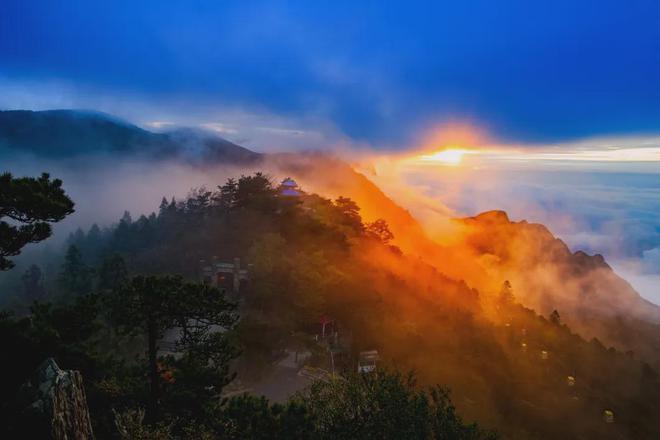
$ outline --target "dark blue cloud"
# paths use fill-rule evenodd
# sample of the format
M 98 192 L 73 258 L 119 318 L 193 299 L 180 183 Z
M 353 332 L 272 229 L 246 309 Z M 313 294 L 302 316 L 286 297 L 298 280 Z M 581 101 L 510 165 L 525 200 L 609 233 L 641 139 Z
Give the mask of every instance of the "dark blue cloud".
M 283 116 L 325 118 L 355 140 L 393 146 L 411 142 L 422 129 L 446 119 L 469 119 L 485 125 L 500 139 L 543 142 L 600 134 L 660 131 L 660 3 L 653 1 L 571 1 L 353 2 L 142 1 L 138 2 L 4 0 L 0 5 L 0 76 L 8 80 L 62 79 L 105 91 L 121 90 L 155 98 L 183 95 L 189 102 L 263 109 Z

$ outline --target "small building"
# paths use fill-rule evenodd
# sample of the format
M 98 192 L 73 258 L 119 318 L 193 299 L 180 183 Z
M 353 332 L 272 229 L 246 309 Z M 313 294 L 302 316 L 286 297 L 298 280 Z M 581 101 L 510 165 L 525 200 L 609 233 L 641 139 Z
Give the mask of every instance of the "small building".
M 605 423 L 614 423 L 614 413 L 612 410 L 606 409 L 603 413 L 603 419 Z
M 247 282 L 249 272 L 247 268 L 241 268 L 241 262 L 239 257 L 234 258 L 232 263 L 218 261 L 218 257 L 214 256 L 210 265 L 204 260 L 199 261 L 202 267 L 202 277 L 203 281 L 215 286 L 225 293 L 230 292 L 234 294 L 238 294 L 242 286 Z
M 292 178 L 288 177 L 283 180 L 278 188 L 278 195 L 285 197 L 299 197 L 302 193 L 296 182 Z
M 361 351 L 358 360 L 358 365 L 357 369 L 358 373 L 369 373 L 375 371 L 377 364 L 380 360 L 379 354 L 377 350 Z

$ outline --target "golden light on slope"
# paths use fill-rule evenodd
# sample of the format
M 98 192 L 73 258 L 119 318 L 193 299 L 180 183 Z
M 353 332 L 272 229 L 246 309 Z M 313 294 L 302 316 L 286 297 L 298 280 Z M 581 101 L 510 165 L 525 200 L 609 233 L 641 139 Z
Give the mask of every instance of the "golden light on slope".
M 449 148 L 429 154 L 417 156 L 417 160 L 421 162 L 442 164 L 445 165 L 456 166 L 460 164 L 464 155 L 469 153 L 469 151 L 464 149 L 456 148 Z

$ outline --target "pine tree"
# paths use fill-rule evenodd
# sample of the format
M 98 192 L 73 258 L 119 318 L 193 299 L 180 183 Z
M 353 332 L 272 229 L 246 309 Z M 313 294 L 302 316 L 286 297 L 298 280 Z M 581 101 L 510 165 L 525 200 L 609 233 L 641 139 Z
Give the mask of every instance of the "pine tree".
M 81 252 L 75 245 L 70 245 L 67 251 L 58 280 L 61 289 L 65 296 L 78 296 L 92 292 L 92 270 L 84 263 Z
M 89 239 L 96 240 L 100 237 L 101 233 L 101 231 L 99 227 L 95 222 L 90 228 L 87 234 L 87 238 Z
M 124 333 L 144 336 L 146 340 L 147 374 L 149 378 L 149 411 L 152 418 L 157 416 L 161 400 L 168 396 L 163 396 L 161 370 L 158 344 L 168 330 L 178 329 L 179 335 L 175 344 L 180 355 L 175 361 L 178 374 L 175 378 L 175 390 L 183 388 L 183 394 L 173 401 L 174 406 L 202 405 L 218 399 L 221 388 L 231 380 L 228 371 L 228 363 L 237 353 L 229 342 L 226 331 L 235 325 L 238 317 L 233 313 L 234 305 L 224 300 L 223 296 L 216 288 L 204 283 L 196 284 L 186 282 L 179 276 L 136 276 L 107 297 L 113 324 Z M 181 399 L 187 399 L 186 405 Z
M 169 205 L 169 204 L 166 198 L 165 199 L 164 195 L 159 206 L 159 216 L 164 214 L 166 211 Z
M 272 212 L 276 210 L 277 206 L 277 202 L 274 196 L 276 193 L 269 178 L 265 175 L 259 172 L 249 176 L 241 176 L 237 183 L 232 208 L 248 208 L 263 212 Z
M 561 324 L 561 320 L 559 312 L 557 310 L 553 310 L 549 317 L 551 322 L 556 325 L 560 325 Z
M 128 280 L 128 270 L 127 270 L 124 258 L 118 254 L 115 254 L 105 257 L 98 271 L 98 289 L 106 291 L 111 291 L 118 288 Z
M 335 200 L 336 209 L 339 215 L 337 223 L 343 225 L 353 233 L 359 234 L 364 231 L 364 226 L 359 212 L 360 208 L 352 199 L 341 196 Z
M 219 206 L 222 210 L 228 210 L 234 207 L 236 201 L 237 183 L 235 179 L 229 178 L 225 184 L 219 187 L 219 193 L 214 197 L 215 201 Z
M 132 223 L 132 218 L 130 212 L 126 210 L 123 215 L 121 219 L 120 218 L 120 223 L 124 223 L 128 225 L 131 225 Z
M 45 173 L 38 178 L 25 177 L 21 178 L 13 178 L 10 173 L 0 174 L 0 271 L 12 268 L 15 264 L 6 257 L 17 256 L 26 244 L 41 241 L 49 237 L 52 233 L 51 223 L 57 222 L 74 212 L 74 204 L 61 187 L 63 182 L 58 179 L 51 180 L 49 174 Z M 7 218 L 10 222 L 3 220 Z
M 365 229 L 367 234 L 375 238 L 385 244 L 388 244 L 394 237 L 388 226 L 387 222 L 383 219 L 378 219 L 371 223 L 367 224 Z
M 81 247 L 84 243 L 85 238 L 85 234 L 82 229 L 82 228 L 78 227 L 74 233 L 72 237 L 72 244 L 78 247 Z

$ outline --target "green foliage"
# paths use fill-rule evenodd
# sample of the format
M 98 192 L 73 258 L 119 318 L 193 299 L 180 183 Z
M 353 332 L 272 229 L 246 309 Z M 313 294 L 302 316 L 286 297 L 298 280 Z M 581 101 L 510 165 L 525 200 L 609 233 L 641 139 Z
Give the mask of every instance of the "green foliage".
M 309 412 L 314 421 L 317 432 L 315 438 L 326 439 L 399 439 L 403 438 L 418 439 L 486 439 L 495 438 L 494 434 L 483 432 L 474 425 L 467 425 L 457 416 L 449 398 L 448 391 L 438 387 L 427 389 L 420 389 L 416 387 L 414 376 L 381 369 L 372 374 L 363 374 L 353 373 L 345 377 L 334 378 L 327 382 L 319 381 L 313 383 L 309 390 L 299 395 L 297 399 Z
M 228 210 L 234 207 L 236 203 L 237 194 L 237 190 L 238 184 L 234 178 L 229 178 L 225 184 L 219 187 L 219 193 L 215 195 L 215 200 L 219 208 L 223 210 Z
M 334 201 L 337 208 L 338 216 L 337 223 L 341 225 L 348 230 L 356 233 L 360 233 L 365 229 L 359 213 L 360 208 L 354 201 L 345 197 L 341 196 Z
M 225 332 L 234 326 L 238 317 L 233 313 L 234 305 L 226 301 L 217 289 L 206 284 L 187 283 L 180 276 L 137 276 L 121 286 L 106 299 L 109 306 L 111 323 L 124 333 L 143 336 L 147 343 L 146 351 L 150 393 L 149 408 L 154 419 L 161 410 L 161 402 L 169 410 L 179 414 L 178 408 L 188 410 L 193 414 L 199 414 L 202 408 L 218 396 L 222 389 L 231 379 L 228 373 L 228 362 L 237 354 L 228 340 Z M 159 343 L 168 330 L 175 331 L 174 350 L 181 356 L 168 358 L 163 362 L 159 362 Z M 173 369 L 173 384 L 168 384 L 162 373 L 169 373 L 168 368 Z
M 236 440 L 244 439 L 263 440 L 308 439 L 317 438 L 318 431 L 305 405 L 296 401 L 291 401 L 284 404 L 270 404 L 266 398 L 247 395 L 232 397 L 223 407 L 216 429 L 218 438 Z
M 368 235 L 378 240 L 384 244 L 388 244 L 394 237 L 388 226 L 387 222 L 383 219 L 378 219 L 373 222 L 366 225 L 366 231 Z
M 111 291 L 117 289 L 127 281 L 129 277 L 128 272 L 124 258 L 120 255 L 115 253 L 104 258 L 98 271 L 98 289 L 102 291 Z
M 517 304 L 509 282 L 491 302 L 463 282 L 452 280 L 419 259 L 407 257 L 388 245 L 387 224 L 378 221 L 364 226 L 356 203 L 342 197 L 335 201 L 304 193 L 293 202 L 279 197 L 264 175 L 230 181 L 216 191 L 194 190 L 185 200 L 164 200 L 159 213 L 133 220 L 126 216 L 114 227 L 73 234 L 74 243 L 84 254 L 88 267 L 100 262 L 97 281 L 105 299 L 96 322 L 102 329 L 90 332 L 75 318 L 68 319 L 85 339 L 76 341 L 71 329 L 51 313 L 37 311 L 31 320 L 11 319 L 8 334 L 25 344 L 24 359 L 50 352 L 50 343 L 64 337 L 68 342 L 51 344 L 54 350 L 72 361 L 66 365 L 82 369 L 89 386 L 95 428 L 107 438 L 115 429 L 110 410 L 150 406 L 148 368 L 156 364 L 159 416 L 142 423 L 147 432 L 159 433 L 165 425 L 171 438 L 257 438 L 267 432 L 268 438 L 328 438 L 330 434 L 389 435 L 429 438 L 481 438 L 486 434 L 458 419 L 457 413 L 512 438 L 659 438 L 655 415 L 660 408 L 660 382 L 654 368 L 597 342 L 588 343 L 562 325 L 556 325 Z M 386 373 L 373 377 L 347 375 L 348 380 L 313 385 L 318 392 L 280 406 L 252 397 L 231 399 L 223 406 L 217 395 L 230 376 L 225 368 L 233 354 L 229 341 L 236 341 L 245 351 L 235 364 L 241 373 L 257 363 L 266 370 L 285 350 L 304 346 L 316 354 L 314 362 L 324 363 L 328 350 L 314 340 L 320 314 L 332 317 L 350 342 L 343 355 L 345 371 L 350 371 L 360 350 L 378 349 L 384 362 L 417 371 L 418 386 L 406 376 Z M 198 334 L 191 328 L 188 343 L 178 329 L 184 315 L 214 296 L 187 292 L 174 283 L 130 279 L 126 273 L 181 274 L 188 279 L 199 278 L 200 260 L 215 257 L 224 262 L 239 256 L 250 276 L 239 295 L 241 318 L 234 331 Z M 95 357 L 93 340 L 99 349 L 124 359 L 124 365 L 84 364 Z M 159 336 L 179 341 L 172 356 L 164 352 Z M 458 410 L 454 409 L 444 389 L 433 387 L 438 381 L 452 387 Z M 617 422 L 611 425 L 602 423 L 602 409 L 613 408 Z M 489 314 L 480 304 L 497 306 L 498 313 Z M 568 374 L 577 379 L 574 388 L 565 384 Z M 31 325 L 49 317 L 38 332 Z M 157 323 L 150 333 L 149 319 Z
M 428 390 L 430 417 L 431 417 L 430 424 L 431 438 L 436 439 L 470 439 L 468 440 L 483 439 L 493 440 L 498 437 L 494 432 L 481 430 L 476 423 L 467 424 L 462 422 L 461 418 L 457 415 L 456 410 L 451 401 L 449 395 L 449 390 L 446 388 L 435 386 Z
M 125 440 L 168 440 L 173 439 L 170 426 L 166 424 L 159 424 L 155 426 L 150 426 L 145 423 L 145 411 L 142 409 L 130 409 L 120 412 L 113 410 L 114 417 L 114 421 L 120 439 Z
M 49 175 L 45 173 L 38 178 L 25 177 L 21 178 L 15 178 L 9 173 L 2 173 L 0 177 L 0 270 L 8 270 L 15 264 L 6 257 L 17 256 L 25 245 L 41 241 L 49 237 L 53 231 L 49 223 L 57 222 L 73 212 L 74 203 L 67 197 L 62 187 L 62 181 L 58 179 L 51 180 Z M 8 223 L 5 219 L 8 219 L 14 223 Z
M 228 399 L 217 411 L 210 424 L 196 425 L 197 438 L 232 440 L 247 439 L 259 440 L 320 439 L 418 439 L 422 440 L 441 439 L 464 440 L 495 439 L 495 434 L 483 431 L 473 424 L 465 424 L 456 413 L 446 390 L 438 387 L 422 389 L 415 385 L 413 376 L 381 369 L 375 374 L 363 375 L 355 374 L 312 383 L 310 388 L 283 404 L 271 403 L 265 398 L 245 394 Z M 187 439 L 190 431 L 184 428 L 174 435 L 172 429 L 164 429 L 163 425 L 149 427 L 144 424 L 144 412 L 133 410 L 117 415 L 117 425 L 124 438 L 130 438 L 124 433 L 133 432 L 134 438 L 155 439 Z
M 323 298 L 328 292 L 333 280 L 330 273 L 331 265 L 322 251 L 293 253 L 287 251 L 286 242 L 279 234 L 267 234 L 255 241 L 249 250 L 248 257 L 252 263 L 251 286 L 249 300 L 254 307 L 269 313 L 276 311 L 287 314 L 287 318 L 295 328 L 296 321 L 302 325 L 310 321 L 314 321 L 322 314 L 324 309 Z M 285 297 L 281 292 L 288 292 Z
M 93 272 L 92 268 L 88 267 L 84 261 L 82 255 L 76 246 L 71 245 L 67 250 L 58 280 L 59 285 L 64 297 L 69 298 L 91 293 L 93 289 Z
M 267 176 L 259 172 L 252 176 L 243 176 L 239 179 L 234 191 L 229 197 L 230 205 L 234 208 L 247 208 L 256 209 L 262 211 L 270 211 L 276 209 L 277 204 L 274 196 L 276 192 Z
M 258 239 L 253 243 L 248 252 L 248 258 L 252 262 L 254 269 L 251 275 L 254 282 L 254 287 L 250 296 L 250 300 L 253 304 L 255 308 L 262 308 L 270 309 L 274 302 L 281 300 L 277 294 L 281 285 L 284 281 L 282 278 L 286 275 L 283 257 L 286 242 L 280 234 L 268 233 Z

